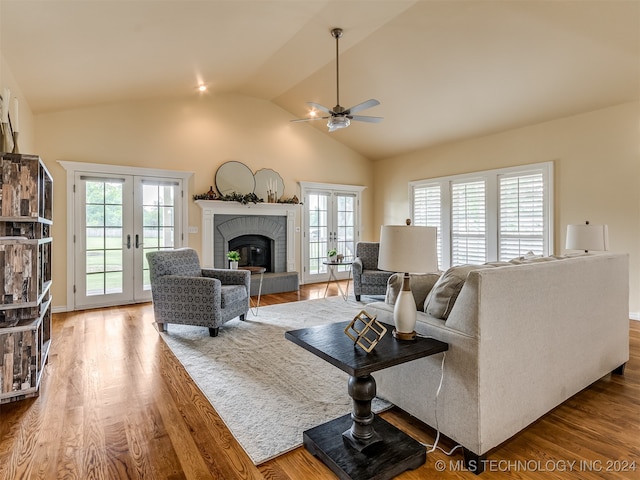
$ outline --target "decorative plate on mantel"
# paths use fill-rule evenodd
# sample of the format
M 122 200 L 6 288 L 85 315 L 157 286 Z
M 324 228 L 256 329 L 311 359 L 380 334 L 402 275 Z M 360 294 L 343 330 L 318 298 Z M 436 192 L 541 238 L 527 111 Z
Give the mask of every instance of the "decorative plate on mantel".
M 275 202 L 282 197 L 284 192 L 284 182 L 282 178 L 278 173 L 271 169 L 261 169 L 256 172 L 254 176 L 255 180 L 255 186 L 254 193 L 266 202 L 268 201 L 268 193 L 271 189 L 275 194 Z

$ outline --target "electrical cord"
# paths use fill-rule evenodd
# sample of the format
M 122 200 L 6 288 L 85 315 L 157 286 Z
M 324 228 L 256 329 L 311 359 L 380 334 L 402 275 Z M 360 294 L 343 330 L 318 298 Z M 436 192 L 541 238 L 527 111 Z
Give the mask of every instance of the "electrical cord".
M 444 377 L 444 368 L 446 356 L 446 352 L 443 352 L 443 355 L 441 365 L 441 376 L 438 387 L 436 392 L 435 403 L 435 410 L 434 414 L 436 427 L 436 437 L 433 445 L 420 442 L 428 448 L 427 453 L 433 453 L 436 449 L 439 450 L 448 456 L 451 456 L 455 450 L 462 447 L 462 445 L 458 444 L 449 451 L 447 452 L 442 448 L 438 446 L 440 435 L 438 420 L 438 399 L 442 388 Z M 420 337 L 425 338 L 434 338 L 432 337 L 419 335 Z

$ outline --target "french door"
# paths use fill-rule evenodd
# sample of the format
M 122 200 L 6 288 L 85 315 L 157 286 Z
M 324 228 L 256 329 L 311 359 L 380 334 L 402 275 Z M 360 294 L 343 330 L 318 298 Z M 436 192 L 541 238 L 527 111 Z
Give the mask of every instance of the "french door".
M 336 189 L 331 185 L 322 186 L 302 184 L 303 189 L 305 224 L 303 252 L 304 254 L 303 283 L 326 282 L 329 278 L 328 266 L 323 263 L 328 260 L 328 251 L 332 249 L 343 255 L 346 262 L 354 259 L 356 242 L 359 238 L 359 209 L 360 187 L 353 187 Z M 348 278 L 350 267 L 346 266 L 336 267 L 335 273 L 338 278 Z
M 149 301 L 151 297 L 149 274 L 146 253 L 151 250 L 170 249 L 181 246 L 182 232 L 181 223 L 182 207 L 182 179 L 133 175 L 105 174 L 93 172 L 75 172 L 74 249 L 75 272 L 74 277 L 74 307 L 79 309 Z

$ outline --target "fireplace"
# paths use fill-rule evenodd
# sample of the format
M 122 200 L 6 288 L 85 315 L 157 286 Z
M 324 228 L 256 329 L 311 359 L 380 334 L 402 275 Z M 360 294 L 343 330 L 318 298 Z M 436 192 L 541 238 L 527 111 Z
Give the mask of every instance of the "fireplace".
M 242 235 L 228 241 L 228 250 L 237 250 L 240 254 L 239 267 L 251 266 L 252 267 L 264 267 L 268 273 L 274 271 L 273 263 L 272 248 L 273 240 L 263 235 L 251 235 Z
M 213 252 L 215 268 L 228 268 L 227 253 L 231 250 L 240 250 L 241 260 L 238 266 L 248 266 L 253 261 L 260 261 L 260 265 L 253 266 L 264 266 L 268 272 L 286 272 L 287 242 L 287 218 L 282 216 L 243 215 L 220 214 L 214 217 L 214 239 Z
M 277 293 L 297 290 L 299 282 L 299 260 L 298 256 L 299 228 L 297 224 L 297 216 L 301 206 L 297 204 L 272 204 L 264 203 L 243 205 L 239 203 L 213 200 L 197 200 L 196 204 L 202 209 L 202 245 L 201 260 L 204 268 L 229 268 L 229 262 L 226 256 L 229 250 L 245 250 L 245 255 L 241 252 L 241 265 L 263 266 L 268 269 L 263 278 L 262 293 Z M 251 283 L 252 296 L 257 294 L 261 276 L 252 274 Z

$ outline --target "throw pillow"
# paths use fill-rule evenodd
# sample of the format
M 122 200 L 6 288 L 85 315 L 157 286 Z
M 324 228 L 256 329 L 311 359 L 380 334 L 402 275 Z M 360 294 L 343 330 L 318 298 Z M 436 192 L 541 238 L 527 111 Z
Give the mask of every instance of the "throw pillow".
M 446 320 L 448 317 L 470 271 L 488 268 L 493 268 L 493 265 L 485 264 L 487 265 L 462 265 L 449 268 L 440 278 L 436 283 L 425 300 L 425 307 L 424 311 L 430 316 Z
M 440 277 L 441 273 L 432 273 L 428 274 L 410 274 L 410 286 L 416 305 L 417 311 L 423 311 L 425 299 L 437 281 Z M 395 304 L 400 291 L 402 290 L 403 280 L 403 273 L 395 273 L 388 278 L 385 302 L 391 304 Z

